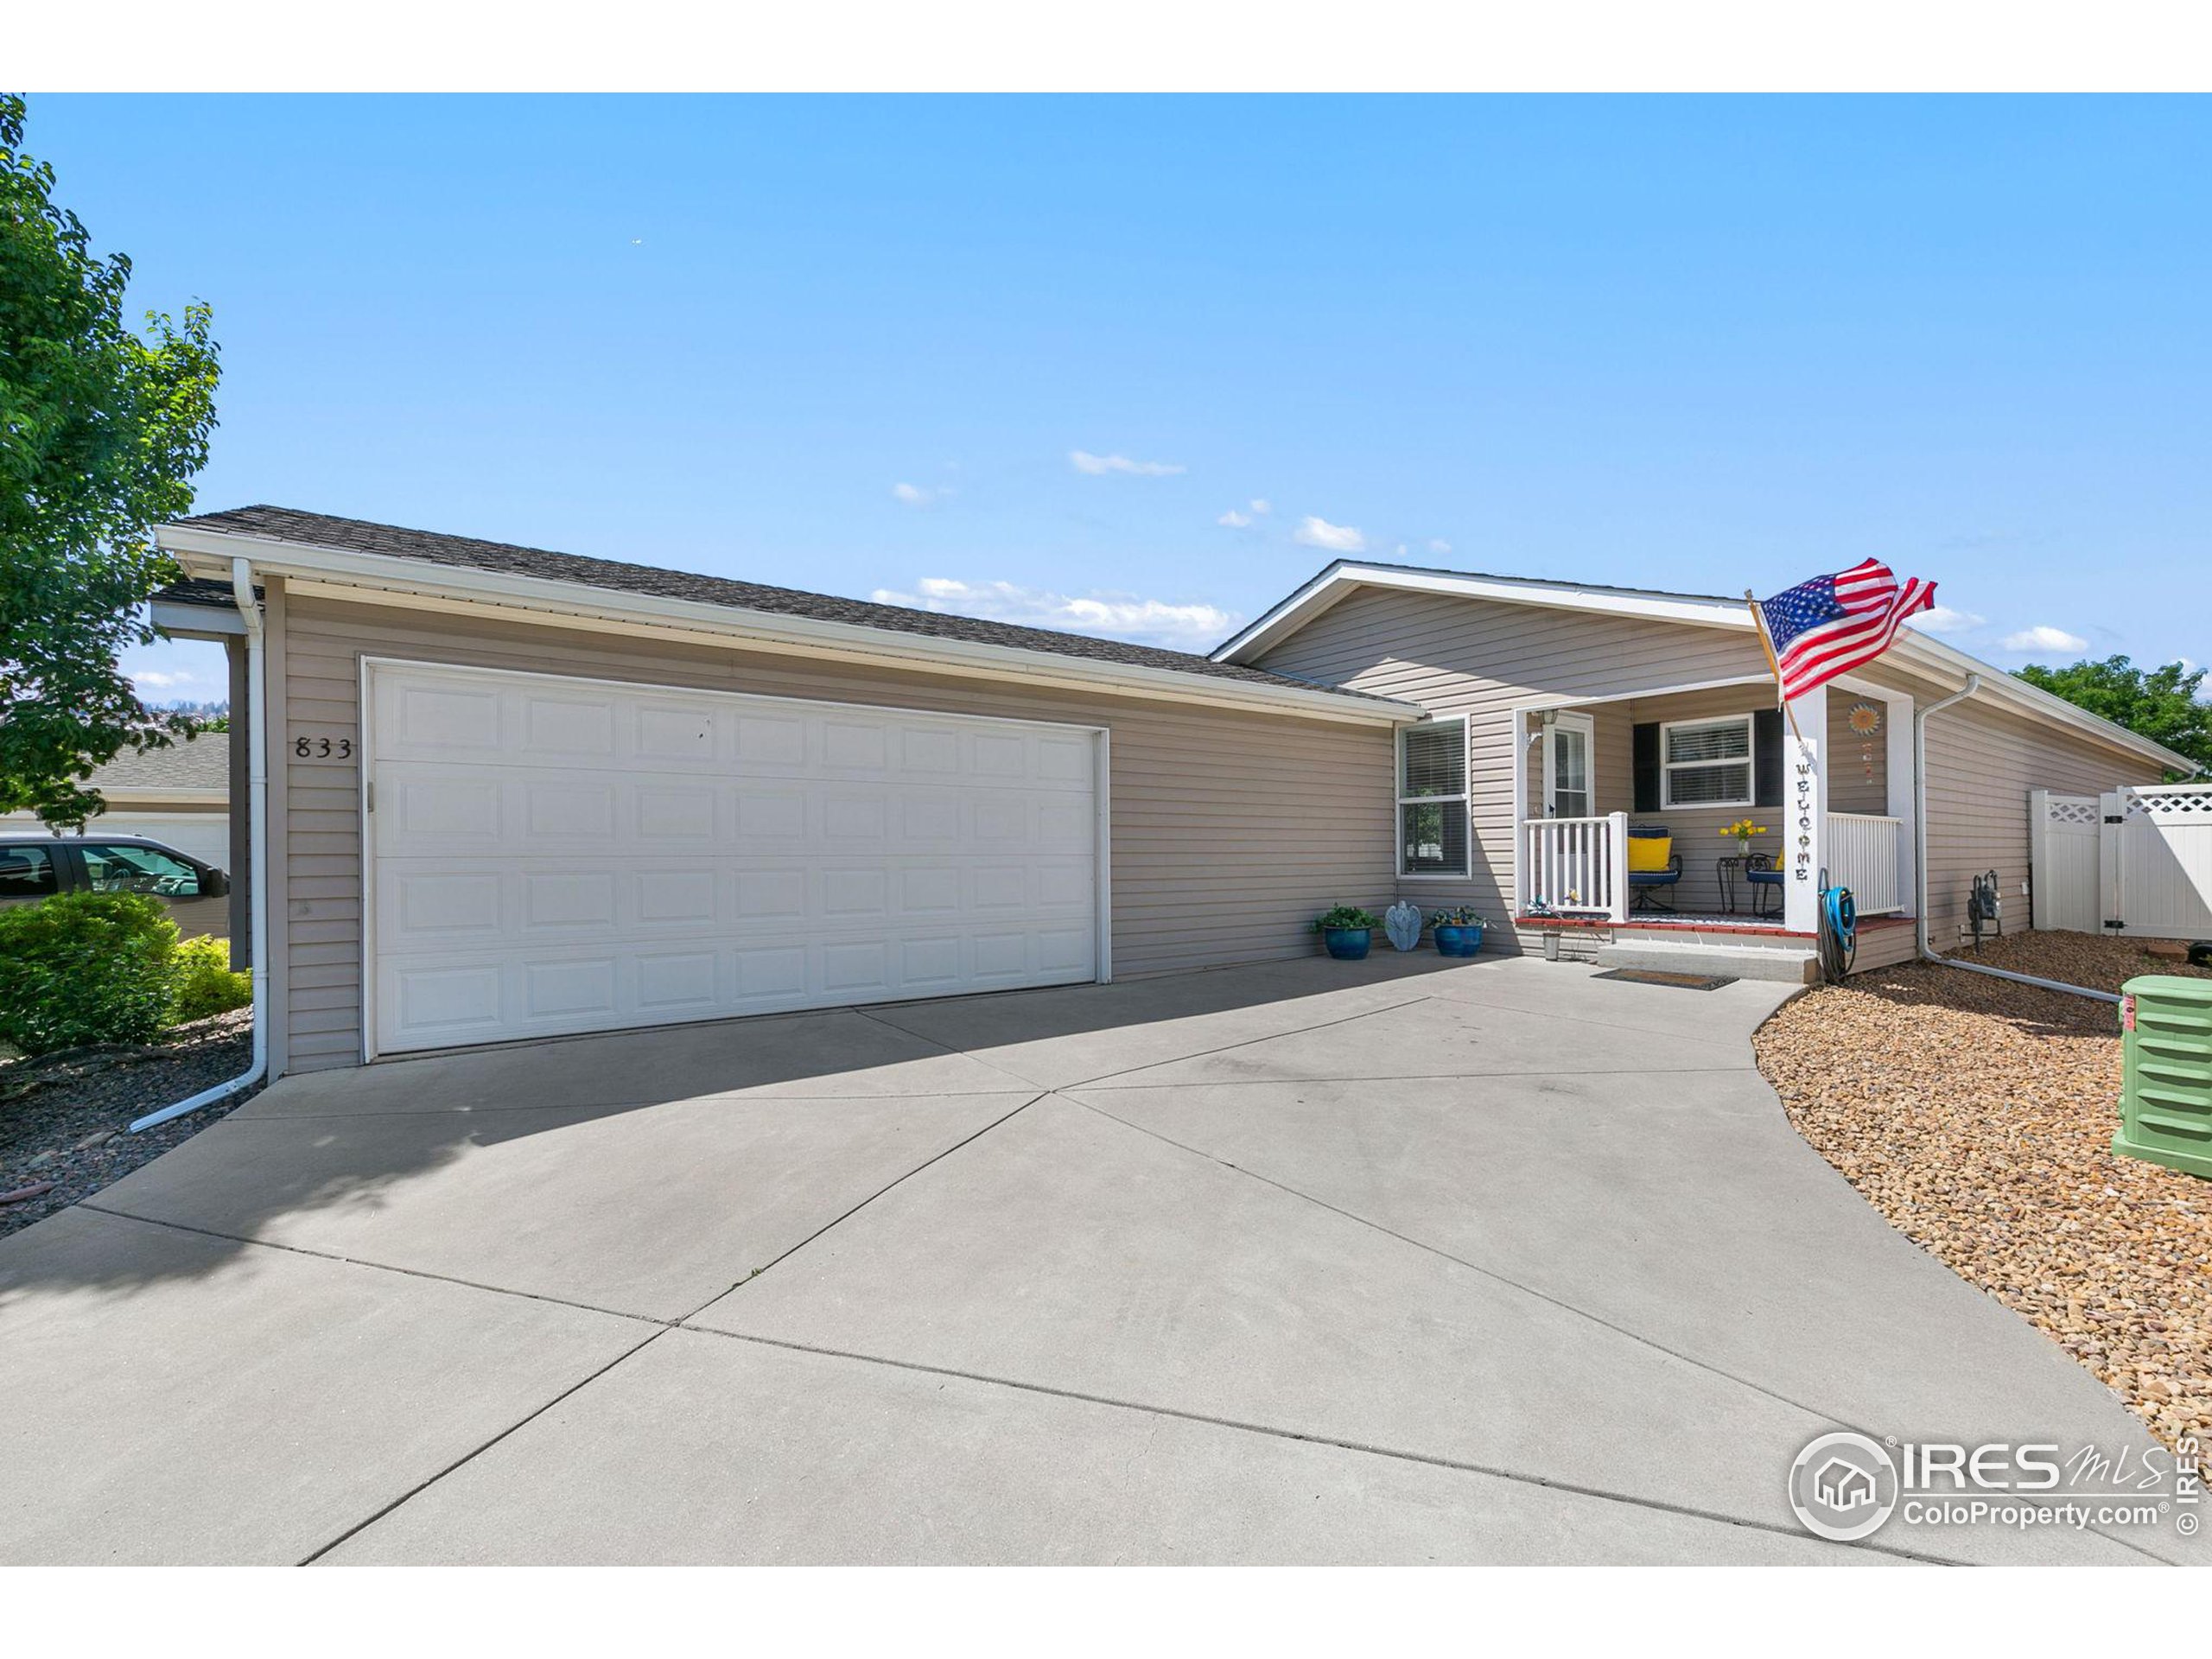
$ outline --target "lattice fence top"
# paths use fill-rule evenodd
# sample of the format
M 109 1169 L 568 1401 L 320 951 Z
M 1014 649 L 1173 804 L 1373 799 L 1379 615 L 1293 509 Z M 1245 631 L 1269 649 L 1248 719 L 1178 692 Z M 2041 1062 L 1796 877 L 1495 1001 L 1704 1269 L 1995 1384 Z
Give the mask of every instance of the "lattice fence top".
M 2162 821 L 2200 822 L 2212 824 L 2212 785 L 2171 785 L 2154 786 L 2133 786 L 2122 791 L 2126 798 L 2125 811 L 2130 817 L 2143 817 Z
M 2077 825 L 2095 825 L 2101 817 L 2101 803 L 2094 798 L 2080 798 L 2052 795 L 2046 798 L 2046 818 L 2049 823 Z

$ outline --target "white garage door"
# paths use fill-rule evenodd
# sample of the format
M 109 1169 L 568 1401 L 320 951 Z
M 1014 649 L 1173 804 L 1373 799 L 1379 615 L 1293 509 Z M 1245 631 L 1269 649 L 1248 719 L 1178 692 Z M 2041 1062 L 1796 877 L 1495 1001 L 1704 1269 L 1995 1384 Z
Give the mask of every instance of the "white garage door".
M 413 664 L 371 663 L 365 741 L 370 765 L 368 966 L 376 1053 L 772 1011 L 1086 981 L 1099 977 L 1100 733 L 1088 728 Z

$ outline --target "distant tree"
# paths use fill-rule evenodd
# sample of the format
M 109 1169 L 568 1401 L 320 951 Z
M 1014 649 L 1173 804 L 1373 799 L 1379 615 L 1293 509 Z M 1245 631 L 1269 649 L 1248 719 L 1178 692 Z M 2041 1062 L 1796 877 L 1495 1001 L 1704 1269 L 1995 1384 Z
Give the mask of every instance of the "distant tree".
M 2153 670 L 2137 669 L 2126 655 L 2116 655 L 2100 661 L 2083 660 L 2061 669 L 2032 664 L 2018 671 L 2018 677 L 2190 758 L 2201 766 L 2212 767 L 2212 706 L 2199 699 L 2205 670 L 2190 670 L 2179 660 Z
M 21 153 L 25 105 L 20 97 L 0 96 L 0 812 L 28 809 L 54 827 L 79 827 L 105 803 L 81 781 L 123 749 L 164 747 L 186 728 L 182 717 L 149 709 L 117 664 L 122 649 L 156 638 L 144 608 L 150 595 L 177 572 L 152 540 L 152 526 L 189 510 L 192 477 L 206 462 L 219 369 L 208 308 L 194 302 L 179 322 L 149 312 L 143 332 L 124 321 L 128 257 L 96 257 L 78 217 L 53 201 L 54 169 Z
M 227 734 L 230 729 L 230 718 L 227 713 L 206 715 L 187 714 L 184 718 L 193 732 L 202 734 Z

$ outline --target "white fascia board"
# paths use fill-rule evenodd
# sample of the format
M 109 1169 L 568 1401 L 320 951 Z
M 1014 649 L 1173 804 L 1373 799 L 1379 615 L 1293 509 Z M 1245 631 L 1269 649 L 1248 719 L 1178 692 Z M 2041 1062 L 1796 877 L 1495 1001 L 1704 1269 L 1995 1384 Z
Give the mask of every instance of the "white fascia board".
M 1756 626 L 1744 602 L 1521 579 L 1399 569 L 1339 560 L 1211 654 L 1216 661 L 1248 664 L 1362 586 L 1628 616 L 1690 625 L 1751 631 Z M 1889 654 L 1957 688 L 1970 673 L 1982 676 L 1983 690 L 2040 718 L 2071 728 L 2091 738 L 2185 772 L 2196 769 L 2196 762 L 1908 626 L 1901 627 Z
M 1395 568 L 1339 560 L 1211 654 L 1217 661 L 1243 664 L 1304 626 L 1357 587 L 1370 586 L 1409 592 L 1669 620 L 1696 626 L 1750 628 L 1750 613 L 1741 602 L 1635 590 L 1586 588 L 1546 581 Z
M 1891 652 L 1908 664 L 1962 683 L 1968 674 L 1980 675 L 1983 691 L 1993 691 L 2031 714 L 2075 728 L 2090 737 L 2158 761 L 2164 766 L 2191 772 L 2199 767 L 2197 761 L 2118 725 L 2003 670 L 1910 628 L 1909 625 L 1900 630 Z
M 1213 678 L 1178 671 L 880 629 L 856 624 L 778 614 L 547 579 L 444 565 L 174 524 L 159 529 L 159 543 L 188 566 L 226 575 L 232 556 L 248 556 L 260 573 L 474 608 L 500 607 L 554 620 L 617 624 L 643 632 L 676 631 L 790 654 L 830 656 L 922 671 L 1040 683 L 1079 690 L 1365 724 L 1395 725 L 1420 720 L 1427 712 L 1415 704 L 1361 697 L 1331 690 Z

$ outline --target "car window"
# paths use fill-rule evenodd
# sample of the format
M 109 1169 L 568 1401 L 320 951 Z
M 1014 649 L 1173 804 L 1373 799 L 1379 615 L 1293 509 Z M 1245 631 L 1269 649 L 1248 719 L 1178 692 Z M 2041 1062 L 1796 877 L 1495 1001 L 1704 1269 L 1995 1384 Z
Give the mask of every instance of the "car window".
M 0 848 L 0 899 L 42 898 L 57 892 L 56 866 L 51 854 L 42 848 L 12 845 Z
M 161 897 L 186 898 L 200 896 L 200 872 L 182 860 L 153 849 L 135 846 L 82 843 L 79 849 L 85 861 L 89 885 L 93 891 L 136 893 Z

